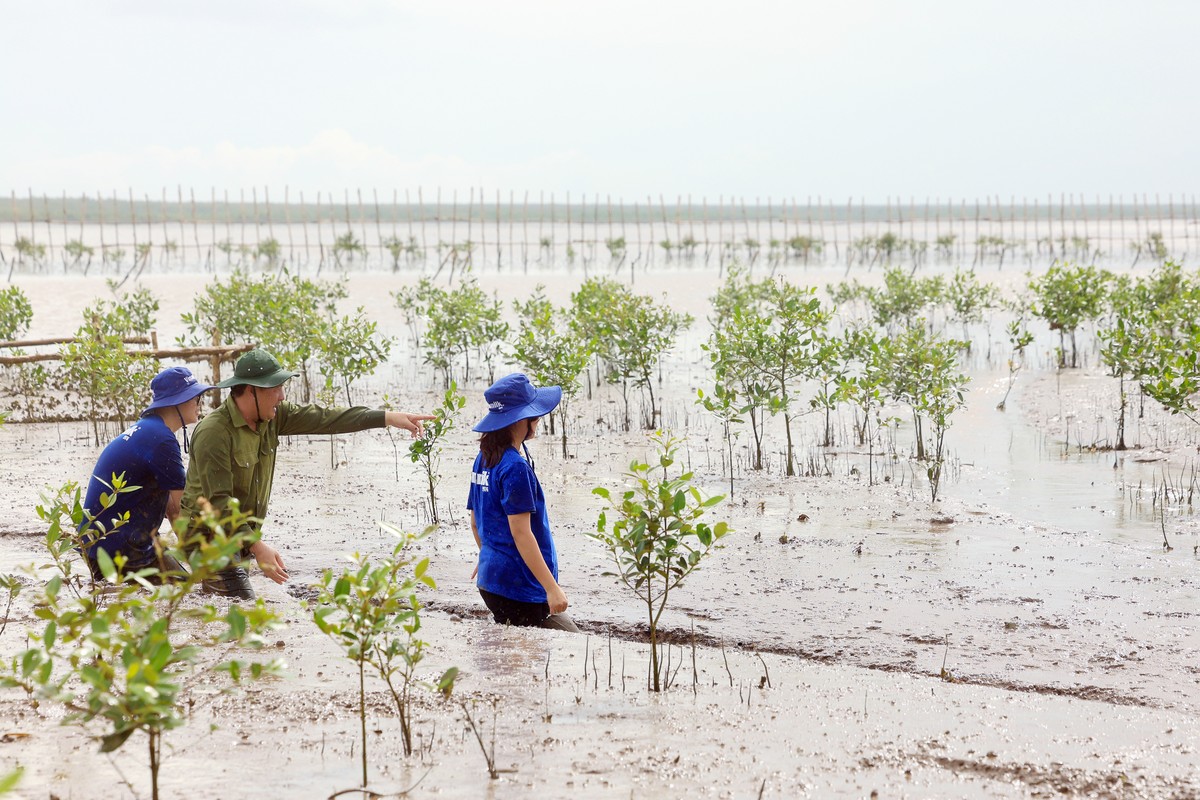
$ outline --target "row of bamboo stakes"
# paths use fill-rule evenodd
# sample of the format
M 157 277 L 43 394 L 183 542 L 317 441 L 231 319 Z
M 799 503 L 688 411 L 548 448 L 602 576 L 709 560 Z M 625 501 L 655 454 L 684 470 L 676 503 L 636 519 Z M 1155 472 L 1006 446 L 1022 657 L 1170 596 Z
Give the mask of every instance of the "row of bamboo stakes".
M 355 233 L 358 242 L 387 262 L 387 239 L 408 243 L 423 253 L 469 241 L 486 260 L 492 247 L 499 267 L 518 250 L 537 252 L 565 226 L 565 238 L 552 246 L 596 245 L 624 238 L 630 250 L 654 252 L 665 238 L 677 245 L 690 238 L 701 247 L 739 245 L 751 238 L 765 250 L 771 240 L 784 243 L 799 235 L 823 244 L 826 258 L 848 254 L 856 238 L 888 232 L 933 246 L 939 236 L 954 235 L 955 256 L 972 251 L 984 235 L 1027 245 L 1053 240 L 1107 244 L 1109 252 L 1143 242 L 1156 233 L 1172 252 L 1189 252 L 1199 214 L 1194 195 L 1094 197 L 1091 201 L 1072 194 L 1004 202 L 998 197 L 953 201 L 888 198 L 883 204 L 850 199 L 843 204 L 823 197 L 794 199 L 719 197 L 715 204 L 681 195 L 670 206 L 662 195 L 631 203 L 597 195 L 574 202 L 541 191 L 531 206 L 531 196 L 471 189 L 462 203 L 456 189 L 446 203 L 439 188 L 430 203 L 423 190 L 392 190 L 390 203 L 380 201 L 379 191 L 345 190 L 340 201 L 318 192 L 314 204 L 285 188 L 282 203 L 272 202 L 269 189 L 240 190 L 236 199 L 212 189 L 206 202 L 197 200 L 195 189 L 177 187 L 171 199 L 164 187 L 158 200 L 127 193 L 69 198 L 10 191 L 9 226 L 0 226 L 0 258 L 22 240 L 44 247 L 51 256 L 72 241 L 108 248 L 170 247 L 181 258 L 190 250 L 198 261 L 211 260 L 218 241 L 233 246 L 235 228 L 242 253 L 265 240 L 274 240 L 290 254 L 329 251 L 340 234 Z

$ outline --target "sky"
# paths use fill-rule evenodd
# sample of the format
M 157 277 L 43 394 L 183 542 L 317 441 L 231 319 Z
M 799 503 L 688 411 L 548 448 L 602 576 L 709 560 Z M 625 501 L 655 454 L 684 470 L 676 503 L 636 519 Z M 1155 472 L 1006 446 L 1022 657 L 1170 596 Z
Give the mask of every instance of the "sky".
M 487 0 L 404 2 L 388 0 L 10 0 L 4 3 L 0 74 L 0 192 L 146 194 L 259 189 L 275 199 L 352 191 L 467 193 L 621 198 L 631 203 L 649 197 L 859 200 L 998 197 L 1190 195 L 1200 190 L 1200 46 L 1200 3 L 1012 0 L 740 0 L 736 2 Z

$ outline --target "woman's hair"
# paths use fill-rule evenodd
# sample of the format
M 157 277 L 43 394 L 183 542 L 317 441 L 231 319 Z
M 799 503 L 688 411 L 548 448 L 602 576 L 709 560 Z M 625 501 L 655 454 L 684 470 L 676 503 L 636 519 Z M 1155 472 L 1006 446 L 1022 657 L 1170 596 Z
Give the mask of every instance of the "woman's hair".
M 511 434 L 507 427 L 497 430 L 483 433 L 480 438 L 480 449 L 485 467 L 492 468 L 499 462 L 505 450 L 511 446 L 512 440 Z
M 521 420 L 517 420 L 504 428 L 483 433 L 480 438 L 480 450 L 483 456 L 484 466 L 490 468 L 498 464 L 506 449 L 512 446 L 513 436 L 511 430 L 515 425 L 526 425 L 526 430 L 523 440 L 528 438 L 532 424 L 539 417 L 530 417 Z

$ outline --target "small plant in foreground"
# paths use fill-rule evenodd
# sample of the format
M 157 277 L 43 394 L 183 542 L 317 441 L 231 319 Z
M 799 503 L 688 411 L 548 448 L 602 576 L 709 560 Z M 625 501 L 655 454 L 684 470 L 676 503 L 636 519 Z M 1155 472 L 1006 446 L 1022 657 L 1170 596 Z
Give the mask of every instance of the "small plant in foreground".
M 614 576 L 645 603 L 648 617 L 651 659 L 648 686 L 655 693 L 669 687 L 669 675 L 665 674 L 658 644 L 658 624 L 668 603 L 670 592 L 681 584 L 730 530 L 725 521 L 710 525 L 699 519 L 725 498 L 720 495 L 705 498 L 692 484 L 693 473 L 684 471 L 673 479 L 670 475 L 681 440 L 659 430 L 649 437 L 659 451 L 655 464 L 633 461 L 625 475 L 632 487 L 616 496 L 606 488 L 597 487 L 592 492 L 606 501 L 615 515 L 610 525 L 607 512 L 600 512 L 596 532 L 589 534 L 607 548 L 616 566 L 616 572 L 604 574 Z M 662 472 L 661 477 L 652 474 L 659 468 Z
M 225 534 L 240 529 L 249 516 L 239 512 L 235 502 L 224 519 L 206 512 L 203 535 L 189 535 L 184 520 L 179 525 L 180 546 L 167 552 L 187 566 L 187 572 L 164 574 L 156 567 L 126 573 L 124 556 L 111 557 L 98 549 L 98 564 L 107 582 L 115 584 L 103 594 L 66 592 L 72 575 L 56 555 L 59 574 L 48 580 L 34 604 L 36 617 L 46 623 L 42 631 L 29 631 L 28 648 L 0 666 L 0 687 L 23 689 L 32 703 L 51 702 L 65 709 L 64 724 L 86 725 L 100 719 L 108 724 L 109 732 L 100 739 L 100 752 L 114 752 L 140 730 L 147 735 L 152 799 L 157 800 L 164 733 L 186 724 L 180 698 L 193 678 L 223 672 L 234 685 L 246 677 L 259 678 L 281 670 L 278 660 L 249 662 L 234 658 L 214 665 L 211 655 L 215 646 L 260 648 L 263 634 L 276 625 L 276 615 L 260 600 L 248 609 L 235 604 L 222 611 L 212 605 L 199 603 L 190 594 L 201 582 L 240 559 L 241 552 L 258 534 Z M 67 485 L 38 511 L 51 525 L 46 544 L 55 554 L 65 531 L 88 530 L 77 487 Z M 181 635 L 187 635 L 191 644 L 178 646 Z M 50 541 L 57 532 L 60 541 Z
M 352 568 L 338 574 L 326 569 L 318 586 L 319 593 L 313 619 L 318 628 L 337 643 L 357 666 L 359 678 L 359 711 L 362 741 L 361 762 L 363 787 L 368 783 L 368 767 L 365 692 L 365 667 L 370 666 L 386 683 L 399 716 L 405 755 L 412 754 L 412 687 L 422 685 L 415 680 L 415 669 L 424 657 L 425 642 L 418 638 L 421 604 L 416 593 L 420 586 L 436 588 L 435 582 L 427 574 L 428 558 L 418 560 L 407 551 L 410 546 L 434 529 L 417 534 L 403 532 L 385 523 L 380 525 L 400 538 L 391 555 L 373 564 L 368 557 L 356 553 L 351 556 Z M 448 696 L 457 675 L 457 667 L 445 671 L 434 688 Z
M 409 446 L 410 459 L 414 463 L 420 463 L 426 473 L 429 496 L 431 520 L 435 525 L 440 521 L 438 515 L 435 488 L 439 480 L 439 467 L 442 448 L 441 441 L 454 427 L 456 417 L 466 405 L 466 397 L 458 391 L 456 383 L 452 382 L 445 392 L 441 406 L 434 412 L 434 419 L 427 422 L 423 436 L 412 441 Z

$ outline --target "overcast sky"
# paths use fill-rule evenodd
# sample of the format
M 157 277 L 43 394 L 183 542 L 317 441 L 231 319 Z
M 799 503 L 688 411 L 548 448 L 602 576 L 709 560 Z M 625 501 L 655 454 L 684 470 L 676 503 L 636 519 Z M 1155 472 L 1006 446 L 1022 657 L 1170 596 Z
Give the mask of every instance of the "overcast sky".
M 386 198 L 393 189 L 516 191 L 641 199 L 647 196 L 844 198 L 1021 196 L 1200 193 L 1200 2 L 991 0 L 653 2 L 301 0 L 12 0 L 3 4 L 0 55 L 0 191 L 161 193 L 162 187 L 229 190 L 269 187 L 271 196 L 375 188 Z

